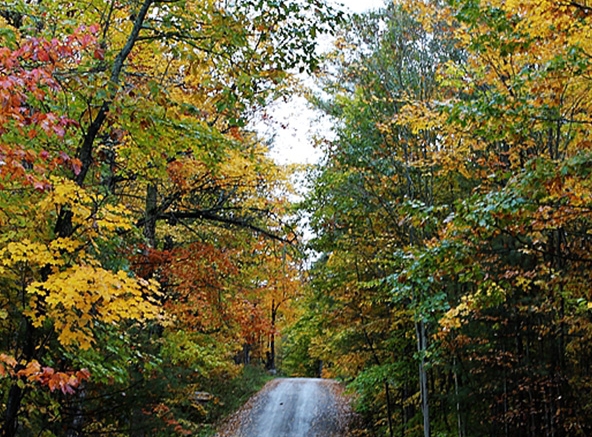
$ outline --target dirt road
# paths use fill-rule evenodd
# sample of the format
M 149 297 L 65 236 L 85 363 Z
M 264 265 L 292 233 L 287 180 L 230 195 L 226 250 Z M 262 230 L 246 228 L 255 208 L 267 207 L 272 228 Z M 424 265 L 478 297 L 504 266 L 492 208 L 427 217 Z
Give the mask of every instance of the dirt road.
M 276 379 L 265 386 L 263 390 L 251 399 L 236 415 L 231 418 L 225 427 L 217 436 L 222 437 L 343 437 L 347 435 L 347 429 L 351 414 L 348 404 L 342 396 L 339 384 L 329 380 L 297 378 L 299 379 Z

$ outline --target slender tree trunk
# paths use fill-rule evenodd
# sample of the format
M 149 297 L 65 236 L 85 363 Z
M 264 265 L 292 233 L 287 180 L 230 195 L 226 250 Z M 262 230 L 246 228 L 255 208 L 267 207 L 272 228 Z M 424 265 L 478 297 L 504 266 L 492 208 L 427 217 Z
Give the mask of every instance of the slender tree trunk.
M 407 426 L 408 420 L 407 408 L 405 405 L 407 399 L 408 393 L 407 384 L 405 381 L 401 395 L 401 420 L 402 424 L 401 429 L 401 437 L 404 437 Z
M 464 431 L 462 417 L 462 412 L 460 400 L 459 387 L 458 375 L 457 368 L 457 361 L 456 356 L 453 359 L 453 374 L 455 390 L 456 402 L 457 423 L 458 431 L 458 437 L 464 437 Z
M 145 218 L 143 230 L 143 234 L 146 240 L 147 246 L 152 249 L 156 247 L 156 234 L 158 190 L 156 186 L 152 184 L 149 184 L 146 189 L 145 208 L 144 212 Z M 130 433 L 130 437 L 144 437 L 145 433 L 142 425 L 146 419 L 146 415 L 142 410 L 141 405 L 132 405 L 129 413 Z M 69 437 L 78 437 L 78 435 L 66 436 Z M 152 276 L 152 272 L 151 274 L 147 276 Z
M 143 232 L 148 244 L 149 248 L 155 248 L 156 244 L 156 223 L 157 219 L 156 215 L 157 211 L 157 187 L 152 184 L 147 185 L 145 208 L 145 219 Z
M 271 328 L 269 350 L 267 364 L 266 366 L 268 370 L 275 370 L 276 366 L 275 361 L 276 354 L 275 347 L 275 329 L 278 307 L 277 309 L 275 301 L 276 300 L 272 299 L 271 310 Z
M 392 418 L 392 413 L 390 389 L 388 381 L 385 378 L 384 382 L 387 411 L 387 419 L 389 431 L 389 437 L 393 437 L 394 435 L 393 423 Z
M 251 360 L 250 356 L 251 346 L 249 343 L 245 343 L 243 346 L 242 357 L 242 361 L 243 365 L 246 365 L 250 364 Z
M 18 434 L 18 417 L 23 397 L 25 393 L 24 389 L 19 386 L 18 381 L 15 381 L 10 388 L 6 405 L 6 409 L 3 426 L 1 432 L 2 437 L 16 437 Z M 27 319 L 23 319 L 24 326 L 23 339 L 23 351 L 21 359 L 26 362 L 30 362 L 34 357 L 35 348 L 34 337 L 34 328 L 31 322 Z
M 80 172 L 73 178 L 79 186 L 82 186 L 93 163 L 93 157 L 94 143 L 107 117 L 111 101 L 105 100 L 97 114 L 88 128 L 77 155 L 82 164 Z M 111 84 L 110 93 L 113 97 L 117 91 L 123 66 L 136 43 L 146 17 L 154 0 L 144 0 L 134 21 L 134 25 L 125 45 L 118 54 L 114 62 L 111 72 Z M 15 383 L 10 388 L 7 400 L 3 426 L 1 430 L 2 437 L 16 437 L 18 430 L 18 416 L 24 394 L 24 390 Z M 35 350 L 34 338 L 35 330 L 31 323 L 26 319 L 25 324 L 25 331 L 23 335 L 23 352 L 21 358 L 24 362 L 29 362 L 34 358 Z M 58 237 L 68 237 L 73 233 L 72 220 L 72 212 L 65 208 L 59 212 L 55 227 L 55 232 Z
M 10 387 L 8 398 L 4 423 L 2 430 L 2 437 L 16 437 L 18 413 L 23 395 L 23 389 L 20 388 L 16 382 Z
M 387 410 L 387 421 L 389 429 L 389 437 L 393 437 L 393 429 L 391 405 L 390 392 L 388 382 L 385 378 L 383 381 L 385 389 L 385 398 Z M 363 328 L 364 335 L 367 343 L 370 349 L 375 362 L 377 366 L 381 366 L 381 362 L 375 349 L 374 344 L 367 331 Z
M 505 369 L 504 368 L 503 377 L 503 381 L 504 399 L 503 403 L 504 413 L 504 435 L 505 437 L 509 437 L 508 411 L 508 401 L 507 378 L 507 374 Z
M 138 39 L 146 18 L 155 0 L 145 0 L 142 4 L 135 17 L 133 27 L 128 37 L 124 46 L 118 54 L 115 59 L 111 70 L 109 92 L 109 98 L 104 101 L 88 129 L 78 152 L 78 156 L 82 164 L 81 169 L 75 179 L 78 185 L 82 186 L 92 165 L 93 161 L 94 142 L 105 122 L 110 108 L 111 100 L 117 93 L 121 78 L 121 74 L 124 65 Z
M 418 343 L 418 351 L 420 355 L 419 371 L 420 391 L 422 406 L 424 433 L 424 437 L 431 437 L 430 426 L 428 382 L 425 359 L 425 353 L 427 349 L 427 336 L 425 324 L 422 320 L 416 323 L 416 331 Z

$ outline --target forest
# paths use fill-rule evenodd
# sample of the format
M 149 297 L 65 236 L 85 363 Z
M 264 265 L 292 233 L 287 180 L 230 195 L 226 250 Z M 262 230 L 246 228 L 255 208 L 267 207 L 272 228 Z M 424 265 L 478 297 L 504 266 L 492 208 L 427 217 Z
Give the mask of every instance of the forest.
M 360 421 L 359 436 L 446 437 L 586 437 L 592 434 L 592 5 L 585 0 L 388 0 L 380 10 L 353 16 L 325 0 L 7 0 L 0 5 L 0 437 L 154 436 L 212 436 L 219 420 L 237 408 L 272 375 L 332 377 L 346 384 Z M 273 119 L 270 104 L 303 92 L 312 106 L 331 121 L 332 129 L 313 138 L 323 158 L 311 167 L 279 165 L 267 154 L 273 140 L 259 135 L 253 121 Z M 300 72 L 314 78 L 315 85 L 303 90 Z M 333 42 L 325 53 L 316 49 L 322 37 Z

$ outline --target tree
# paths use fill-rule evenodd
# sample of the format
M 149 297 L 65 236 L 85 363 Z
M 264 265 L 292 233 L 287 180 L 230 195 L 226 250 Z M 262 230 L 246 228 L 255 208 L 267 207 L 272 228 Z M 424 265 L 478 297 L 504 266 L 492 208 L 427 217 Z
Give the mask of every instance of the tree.
M 311 347 L 311 353 L 332 358 L 337 371 L 356 381 L 353 385 L 363 394 L 363 408 L 372 415 L 382 412 L 385 434 L 430 435 L 585 435 L 591 425 L 577 387 L 585 386 L 586 377 L 579 365 L 586 349 L 569 335 L 587 332 L 588 276 L 589 184 L 585 183 L 589 167 L 588 127 L 589 11 L 583 4 L 543 2 L 413 2 L 390 9 L 412 19 L 406 26 L 374 25 L 368 17 L 370 36 L 351 53 L 346 39 L 339 41 L 342 57 L 335 58 L 331 71 L 342 75 L 326 89 L 331 100 L 317 102 L 336 118 L 336 141 L 326 142 L 326 160 L 317 172 L 308 205 L 317 236 L 313 246 L 323 254 L 312 273 L 317 276 L 310 304 L 341 315 L 322 325 L 325 343 Z M 387 397 L 388 380 L 406 380 L 410 367 L 400 355 L 410 356 L 409 337 L 420 340 L 414 359 L 420 364 L 419 382 L 423 423 L 419 426 L 418 408 L 404 397 L 385 413 L 370 389 L 387 381 L 382 397 Z M 374 364 L 368 358 L 380 343 L 398 348 L 395 358 L 384 353 Z M 339 335 L 337 326 L 346 326 L 347 335 Z M 394 15 L 386 15 L 386 23 L 396 23 Z M 366 321 L 359 318 L 372 310 Z
M 215 303 L 190 294 L 185 284 L 162 283 L 168 254 L 198 256 L 223 264 L 227 259 L 240 264 L 230 229 L 243 229 L 235 238 L 249 240 L 255 235 L 282 240 L 292 239 L 290 228 L 282 223 L 283 202 L 277 188 L 284 185 L 282 173 L 264 156 L 265 150 L 244 127 L 250 113 L 278 93 L 291 68 L 315 69 L 316 59 L 311 35 L 328 31 L 338 12 L 316 1 L 274 2 L 152 1 L 124 3 L 94 0 L 90 2 L 13 2 L 0 10 L 3 22 L 0 79 L 3 83 L 0 140 L 3 233 L 0 248 L 3 258 L 1 328 L 6 335 L 1 347 L 3 435 L 54 433 L 110 432 L 126 426 L 133 434 L 144 427 L 168 425 L 179 434 L 188 428 L 164 410 L 167 386 L 157 369 L 165 356 L 179 370 L 196 361 L 187 360 L 183 348 L 202 351 L 196 356 L 205 363 L 203 375 L 213 374 L 212 369 L 230 369 L 232 347 L 211 354 L 204 348 L 214 340 L 205 322 L 198 333 L 174 335 L 166 329 L 176 311 L 165 314 L 172 295 L 185 293 L 188 303 L 210 305 L 211 314 L 216 314 Z M 191 281 L 223 282 L 220 275 L 238 266 L 230 264 L 219 271 L 194 272 Z M 140 405 L 157 408 L 160 425 L 142 415 Z M 137 269 L 138 253 L 151 259 L 151 268 Z M 118 413 L 105 411 L 98 399 L 111 399 Z M 242 309 L 245 316 L 258 313 L 248 304 Z M 38 389 L 38 383 L 50 386 L 49 392 Z M 51 393 L 57 388 L 69 396 Z M 120 393 L 134 393 L 124 400 Z
M 3 228 L 7 230 L 3 235 L 1 254 L 4 291 L 2 296 L 4 328 L 15 333 L 3 341 L 2 370 L 6 409 L 2 430 L 4 435 L 14 435 L 17 431 L 17 419 L 21 403 L 37 383 L 71 394 L 88 375 L 85 369 L 56 369 L 50 348 L 56 343 L 65 350 L 89 349 L 95 341 L 94 324 L 136 320 L 140 321 L 156 317 L 160 311 L 151 301 L 156 291 L 156 284 L 130 277 L 124 270 L 112 271 L 104 268 L 96 251 L 101 242 L 116 237 L 117 232 L 131 228 L 130 219 L 121 208 L 105 201 L 104 197 L 80 188 L 65 175 L 80 172 L 80 161 L 61 150 L 60 144 L 68 139 L 68 131 L 76 122 L 43 106 L 45 100 L 51 100 L 60 87 L 54 76 L 57 69 L 79 64 L 77 57 L 93 47 L 95 40 L 84 28 L 61 41 L 30 38 L 23 40 L 18 48 L 10 49 L 12 32 L 7 32 L 8 44 L 3 50 L 3 72 L 7 85 L 2 127 Z M 57 226 L 59 210 L 67 210 L 70 224 L 68 231 Z M 46 354 L 50 355 L 43 367 L 38 363 Z M 28 148 L 21 147 L 23 138 L 27 138 Z
M 342 346 L 352 351 L 368 350 L 367 358 L 358 357 L 355 366 L 347 372 L 348 376 L 358 378 L 356 384 L 363 391 L 370 393 L 375 389 L 377 375 L 382 375 L 381 393 L 375 393 L 376 400 L 384 405 L 379 416 L 391 435 L 408 428 L 418 409 L 409 406 L 411 398 L 417 398 L 415 387 L 420 391 L 425 431 L 429 435 L 428 357 L 428 325 L 433 324 L 432 312 L 424 312 L 431 305 L 436 305 L 433 289 L 426 284 L 408 290 L 395 304 L 388 286 L 381 285 L 378 280 L 386 278 L 407 264 L 405 257 L 397 258 L 394 252 L 398 247 L 410 253 L 420 252 L 437 229 L 436 221 L 429 217 L 430 212 L 445 216 L 447 194 L 439 192 L 438 187 L 455 181 L 438 177 L 433 157 L 438 138 L 429 127 L 419 132 L 396 123 L 406 102 L 412 100 L 426 101 L 439 95 L 436 79 L 437 58 L 444 60 L 461 56 L 454 48 L 445 26 L 437 27 L 431 34 L 423 29 L 416 15 L 394 5 L 379 14 L 359 18 L 352 30 L 338 42 L 339 54 L 331 58 L 325 82 L 330 101 L 317 100 L 318 105 L 336 118 L 336 140 L 327 143 L 326 160 L 314 176 L 313 190 L 306 206 L 311 213 L 313 226 L 319 237 L 312 242 L 315 250 L 328 254 L 318 262 L 318 293 L 328 293 L 336 300 L 330 303 L 344 315 L 338 319 L 352 336 L 346 341 L 335 326 L 328 333 L 340 338 Z M 419 380 L 410 377 L 413 360 L 406 356 L 412 352 L 408 328 L 414 325 L 419 373 Z M 407 384 L 401 384 L 390 372 L 396 367 L 404 374 Z M 350 307 L 346 316 L 341 305 Z M 355 352 L 343 352 L 351 359 Z

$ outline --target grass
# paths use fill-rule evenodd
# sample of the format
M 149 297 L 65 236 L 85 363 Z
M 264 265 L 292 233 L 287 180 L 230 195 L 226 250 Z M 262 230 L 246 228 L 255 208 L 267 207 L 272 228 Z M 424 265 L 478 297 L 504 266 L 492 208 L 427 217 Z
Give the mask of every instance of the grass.
M 206 406 L 208 413 L 208 422 L 200 433 L 200 437 L 208 437 L 214 435 L 217 425 L 225 418 L 236 411 L 245 404 L 250 397 L 256 393 L 268 382 L 274 378 L 260 367 L 254 366 L 245 366 L 240 374 L 236 377 L 232 379 L 218 382 L 209 387 L 211 393 L 215 395 L 217 399 Z

